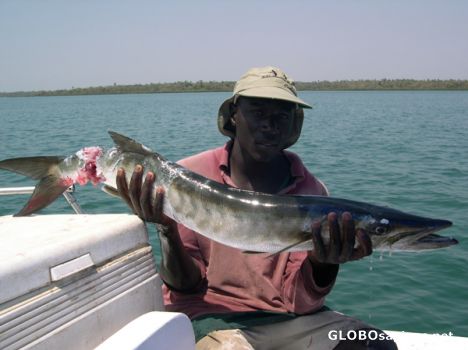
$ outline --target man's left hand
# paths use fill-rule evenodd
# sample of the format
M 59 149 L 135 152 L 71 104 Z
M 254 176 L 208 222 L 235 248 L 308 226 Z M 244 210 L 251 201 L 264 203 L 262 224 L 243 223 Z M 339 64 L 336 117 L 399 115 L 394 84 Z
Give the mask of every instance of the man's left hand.
M 334 212 L 330 212 L 327 217 L 329 232 L 329 243 L 325 244 L 322 237 L 322 226 L 319 222 L 312 226 L 312 238 L 314 245 L 314 249 L 309 252 L 309 258 L 313 264 L 341 264 L 349 261 L 358 260 L 372 253 L 372 243 L 368 234 L 363 229 L 356 229 L 350 212 L 344 212 L 341 217 L 341 229 L 338 220 L 338 215 Z M 355 246 L 356 239 L 358 242 L 357 248 Z

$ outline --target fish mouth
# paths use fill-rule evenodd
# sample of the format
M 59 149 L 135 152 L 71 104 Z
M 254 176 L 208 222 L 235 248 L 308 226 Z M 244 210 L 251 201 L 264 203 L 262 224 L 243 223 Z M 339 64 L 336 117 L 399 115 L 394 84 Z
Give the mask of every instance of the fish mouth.
M 452 237 L 442 236 L 434 233 L 436 232 L 452 226 L 452 222 L 445 220 L 431 220 L 420 227 L 407 228 L 407 230 L 400 232 L 388 238 L 385 243 L 389 244 L 386 248 L 390 250 L 397 250 L 414 251 L 435 249 L 447 247 L 458 244 L 460 242 Z
M 459 244 L 458 240 L 452 237 L 442 236 L 432 233 L 431 233 L 419 239 L 410 244 L 408 250 L 426 250 L 437 249 L 441 248 L 448 247 Z

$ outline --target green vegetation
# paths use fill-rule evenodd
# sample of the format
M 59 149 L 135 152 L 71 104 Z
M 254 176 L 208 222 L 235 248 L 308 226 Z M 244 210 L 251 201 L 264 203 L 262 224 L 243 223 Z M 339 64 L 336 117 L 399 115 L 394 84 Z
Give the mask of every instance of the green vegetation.
M 468 80 L 424 80 L 402 79 L 384 79 L 380 80 L 350 80 L 336 81 L 298 82 L 296 83 L 298 90 L 468 90 Z
M 235 82 L 231 81 L 207 81 L 209 82 L 199 81 L 195 82 L 189 81 L 180 81 L 171 83 L 159 83 L 128 85 L 117 85 L 80 88 L 74 88 L 66 90 L 39 91 L 0 93 L 1 97 L 40 96 L 62 96 L 85 95 L 116 94 L 159 93 L 198 92 L 215 92 L 224 91 L 228 92 L 232 91 Z M 329 91 L 348 90 L 468 90 L 468 80 L 423 80 L 401 79 L 384 79 L 380 80 L 353 80 L 331 81 L 301 82 L 296 82 L 297 90 Z

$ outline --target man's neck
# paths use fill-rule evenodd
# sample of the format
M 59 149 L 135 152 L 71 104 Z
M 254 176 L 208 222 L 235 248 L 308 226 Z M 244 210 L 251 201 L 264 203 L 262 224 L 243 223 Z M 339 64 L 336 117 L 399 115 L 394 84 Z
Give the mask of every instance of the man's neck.
M 290 181 L 290 164 L 285 155 L 281 153 L 276 157 L 266 162 L 257 161 L 244 151 L 234 142 L 229 158 L 229 167 L 231 179 L 239 188 L 255 191 L 269 193 L 276 193 L 283 188 Z

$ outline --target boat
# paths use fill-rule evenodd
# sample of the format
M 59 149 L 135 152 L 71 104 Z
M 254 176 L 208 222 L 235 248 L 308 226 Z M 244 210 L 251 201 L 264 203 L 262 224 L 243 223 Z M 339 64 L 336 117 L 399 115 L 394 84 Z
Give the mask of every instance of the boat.
M 184 314 L 164 311 L 161 292 L 161 284 L 146 227 L 142 221 L 134 215 L 124 214 L 83 214 L 70 189 L 66 196 L 77 214 L 35 215 L 24 217 L 0 216 L 0 349 L 6 350 L 23 349 L 71 350 L 96 349 L 100 350 L 121 349 L 195 349 L 195 337 L 189 318 Z M 386 331 L 397 343 L 400 349 L 468 349 L 468 338 L 445 335 L 434 335 L 395 331 Z M 32 188 L 3 189 L 3 194 L 31 193 Z

